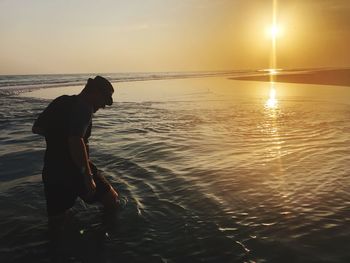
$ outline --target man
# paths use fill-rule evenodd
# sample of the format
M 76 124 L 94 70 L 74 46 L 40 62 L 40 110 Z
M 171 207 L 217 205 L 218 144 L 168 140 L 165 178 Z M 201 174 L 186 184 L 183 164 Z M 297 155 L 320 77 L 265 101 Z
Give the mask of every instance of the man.
M 91 203 L 97 201 L 103 204 L 105 210 L 114 210 L 118 208 L 119 203 L 118 194 L 92 163 L 89 158 L 89 153 L 88 138 L 90 137 L 92 124 L 92 116 L 97 110 L 113 103 L 112 97 L 114 90 L 112 84 L 106 79 L 97 75 L 94 79 L 89 78 L 85 87 L 79 95 L 68 96 L 66 95 L 61 96 L 52 101 L 48 106 L 39 116 L 35 122 L 32 129 L 33 133 L 45 136 L 46 143 L 47 147 L 45 152 L 44 165 L 42 176 L 44 184 L 45 194 L 49 221 L 49 225 L 63 224 L 67 217 L 69 210 L 73 205 L 78 196 L 86 202 Z

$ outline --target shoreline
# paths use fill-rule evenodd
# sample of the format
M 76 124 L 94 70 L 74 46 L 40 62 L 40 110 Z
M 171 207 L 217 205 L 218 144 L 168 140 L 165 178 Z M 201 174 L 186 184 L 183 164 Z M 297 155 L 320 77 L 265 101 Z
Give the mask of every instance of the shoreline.
M 281 71 L 274 75 L 273 75 L 275 79 L 274 82 L 288 83 L 311 84 L 323 85 L 346 86 L 350 86 L 350 68 L 348 69 L 331 69 L 312 71 L 301 71 L 293 72 L 289 71 L 285 72 Z M 263 73 L 265 74 L 259 74 L 247 76 L 232 77 L 228 79 L 234 80 L 253 81 L 271 82 L 270 81 L 271 74 Z

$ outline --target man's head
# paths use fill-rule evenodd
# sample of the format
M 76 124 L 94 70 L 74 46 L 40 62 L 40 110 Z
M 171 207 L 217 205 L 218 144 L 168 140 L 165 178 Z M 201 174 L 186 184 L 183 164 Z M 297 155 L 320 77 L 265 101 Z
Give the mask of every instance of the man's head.
M 112 94 L 113 96 L 114 90 L 114 89 L 111 83 L 105 78 L 100 76 L 96 76 L 94 79 L 90 78 L 88 80 L 83 92 L 85 94 L 89 97 L 95 112 L 99 109 L 105 107 L 105 105 L 112 105 L 113 101 Z

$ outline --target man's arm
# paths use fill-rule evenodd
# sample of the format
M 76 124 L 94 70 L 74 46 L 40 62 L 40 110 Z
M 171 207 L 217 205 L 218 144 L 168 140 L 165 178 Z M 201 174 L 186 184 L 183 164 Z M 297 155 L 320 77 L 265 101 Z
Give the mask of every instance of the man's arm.
M 84 176 L 84 182 L 86 186 L 87 191 L 86 198 L 89 199 L 93 196 L 96 186 L 92 176 L 92 174 L 89 163 L 89 160 L 85 143 L 84 144 L 84 139 L 78 136 L 69 136 L 68 140 L 70 151 L 71 156 L 73 161 L 76 166 L 80 169 Z

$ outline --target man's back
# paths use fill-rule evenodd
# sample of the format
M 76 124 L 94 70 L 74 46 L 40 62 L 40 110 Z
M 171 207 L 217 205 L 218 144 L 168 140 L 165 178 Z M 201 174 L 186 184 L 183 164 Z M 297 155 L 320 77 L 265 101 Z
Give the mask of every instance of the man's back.
M 68 137 L 73 134 L 73 136 L 76 123 L 79 122 L 80 116 L 78 116 L 81 106 L 76 95 L 71 96 L 63 95 L 52 101 L 39 117 L 36 123 L 45 130 L 45 137 L 47 145 L 45 156 L 45 169 L 51 168 L 63 170 L 70 170 L 74 167 L 69 150 Z M 87 141 L 88 138 L 91 132 L 91 116 L 88 115 L 84 119 L 88 127 L 82 137 Z

